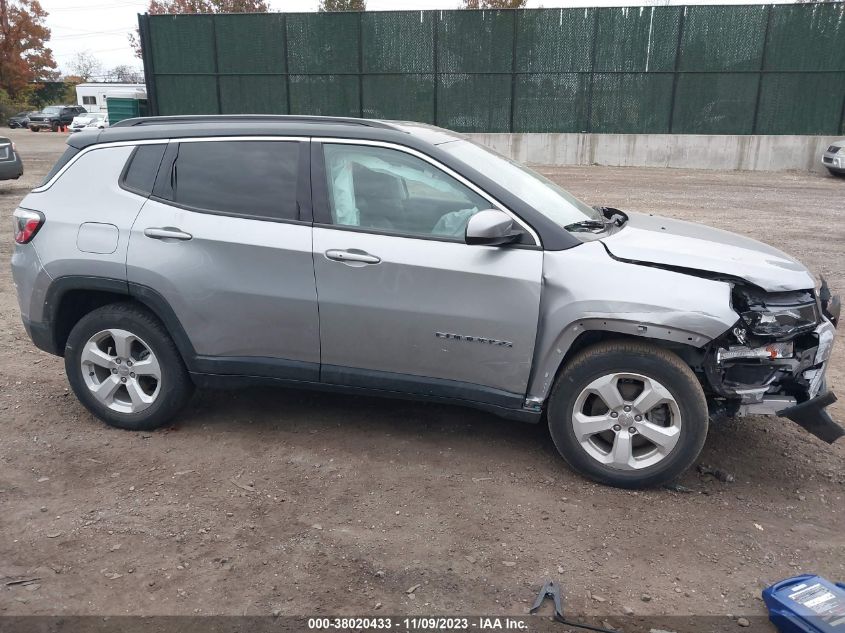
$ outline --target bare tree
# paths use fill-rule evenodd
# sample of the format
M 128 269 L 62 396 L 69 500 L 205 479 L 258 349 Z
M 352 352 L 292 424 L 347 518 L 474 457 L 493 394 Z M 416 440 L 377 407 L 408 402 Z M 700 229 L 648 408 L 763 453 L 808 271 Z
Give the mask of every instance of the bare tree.
M 319 12 L 331 12 L 354 11 L 366 11 L 366 0 L 320 0 L 319 7 Z
M 107 80 L 110 81 L 125 83 L 144 83 L 143 74 L 138 70 L 129 65 L 124 64 L 113 67 L 106 75 Z
M 86 82 L 90 80 L 94 77 L 99 77 L 103 75 L 103 69 L 102 65 L 96 57 L 89 51 L 82 51 L 77 53 L 68 65 L 73 75 Z
M 463 0 L 463 9 L 516 9 L 523 8 L 527 5 L 527 0 Z

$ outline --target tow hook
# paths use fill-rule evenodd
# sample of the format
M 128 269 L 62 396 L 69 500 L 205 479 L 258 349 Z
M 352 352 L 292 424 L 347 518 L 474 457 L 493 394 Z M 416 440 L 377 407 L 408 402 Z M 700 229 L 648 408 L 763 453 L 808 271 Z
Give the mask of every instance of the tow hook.
M 831 444 L 844 435 L 845 431 L 827 412 L 825 408 L 837 401 L 835 394 L 829 391 L 827 393 L 820 395 L 805 402 L 778 411 L 777 415 L 790 419 L 812 434 L 824 441 Z

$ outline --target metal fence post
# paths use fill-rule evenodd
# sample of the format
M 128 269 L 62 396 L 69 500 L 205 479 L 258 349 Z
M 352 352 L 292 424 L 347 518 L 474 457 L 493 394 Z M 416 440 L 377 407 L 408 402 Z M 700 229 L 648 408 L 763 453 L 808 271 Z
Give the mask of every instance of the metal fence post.
M 677 86 L 679 77 L 680 60 L 686 8 L 682 6 L 678 8 L 679 13 L 678 34 L 676 42 L 675 56 L 673 72 L 672 91 L 670 101 L 669 121 L 668 132 L 673 134 L 674 126 Z
M 359 101 L 359 114 L 360 118 L 364 118 L 363 76 L 363 24 L 364 12 L 362 11 L 358 13 L 358 79 Z
M 515 128 L 514 123 L 515 119 L 517 68 L 517 48 L 518 26 L 518 21 L 520 13 L 519 9 L 512 9 L 513 18 L 512 41 L 511 85 L 510 88 L 510 102 L 509 125 L 509 132 L 514 134 Z
M 586 125 L 586 132 L 592 133 L 592 115 L 594 92 L 595 68 L 597 44 L 599 9 L 593 8 L 594 17 L 593 22 L 589 77 L 588 93 L 587 100 Z
M 213 52 L 213 56 L 215 84 L 217 107 L 217 114 L 222 114 L 222 103 L 220 85 L 220 77 L 217 36 L 216 19 L 214 15 L 211 15 Z
M 282 13 L 282 25 L 284 68 L 285 93 L 286 105 L 286 110 L 288 115 L 292 114 L 291 110 L 290 79 L 290 65 L 288 49 L 288 17 L 286 13 Z
M 433 60 L 434 64 L 433 73 L 434 82 L 433 91 L 433 113 L 432 120 L 434 125 L 438 125 L 438 102 L 439 80 L 439 20 L 437 11 L 432 11 L 433 37 Z
M 766 65 L 767 53 L 769 45 L 769 35 L 772 18 L 773 6 L 771 4 L 767 6 L 767 13 L 762 52 L 761 51 L 760 71 L 758 74 L 758 83 L 755 103 L 753 120 L 751 133 L 756 134 L 758 130 L 758 121 L 764 74 Z

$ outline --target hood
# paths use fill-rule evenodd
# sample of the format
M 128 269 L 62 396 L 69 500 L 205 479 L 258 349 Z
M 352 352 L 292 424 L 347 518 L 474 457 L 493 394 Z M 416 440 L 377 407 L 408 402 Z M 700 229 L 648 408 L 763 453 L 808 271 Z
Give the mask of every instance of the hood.
M 614 257 L 625 260 L 698 270 L 741 278 L 770 292 L 810 289 L 815 287 L 815 279 L 801 263 L 782 252 L 761 242 L 729 232 L 695 223 L 639 213 L 628 213 L 629 220 L 621 230 L 601 240 Z

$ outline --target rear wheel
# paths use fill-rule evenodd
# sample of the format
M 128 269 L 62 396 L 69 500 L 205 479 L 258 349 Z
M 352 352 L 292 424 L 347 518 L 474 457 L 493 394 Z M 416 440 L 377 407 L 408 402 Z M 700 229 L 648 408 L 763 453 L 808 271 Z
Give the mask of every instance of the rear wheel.
M 57 122 L 53 122 L 51 125 L 51 131 L 54 132 L 54 133 L 59 131 L 59 125 Z
M 93 311 L 81 319 L 71 331 L 65 351 L 65 365 L 70 384 L 78 398 L 93 414 L 112 426 L 133 430 L 145 430 L 161 426 L 173 418 L 185 404 L 192 394 L 193 386 L 176 347 L 160 322 L 146 310 L 131 304 L 112 304 Z
M 693 464 L 705 442 L 708 425 L 707 405 L 702 388 L 690 368 L 674 353 L 645 343 L 629 341 L 608 341 L 583 350 L 564 369 L 556 383 L 549 401 L 548 417 L 551 435 L 561 455 L 577 471 L 601 483 L 628 488 L 636 488 L 659 485 L 672 480 Z
M 40 128 L 36 126 L 30 126 L 30 130 L 33 132 L 39 132 L 40 130 Z

